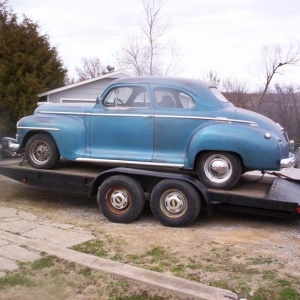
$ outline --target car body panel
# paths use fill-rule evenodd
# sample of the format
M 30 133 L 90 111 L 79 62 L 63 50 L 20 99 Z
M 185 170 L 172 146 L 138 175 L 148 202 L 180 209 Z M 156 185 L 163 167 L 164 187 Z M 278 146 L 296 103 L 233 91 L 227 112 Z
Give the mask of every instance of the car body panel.
M 53 137 L 58 147 L 61 156 L 70 160 L 74 160 L 78 157 L 83 156 L 86 151 L 87 145 L 86 123 L 85 120 L 88 115 L 88 111 L 80 112 L 79 114 L 78 108 L 84 106 L 69 106 L 63 109 L 58 105 L 41 105 L 34 115 L 22 118 L 18 123 L 18 140 L 22 148 L 25 144 L 29 137 L 35 133 L 46 132 Z M 45 112 L 44 110 L 40 110 L 44 106 L 52 109 Z
M 92 104 L 43 104 L 36 109 L 34 115 L 22 118 L 18 123 L 18 141 L 23 148 L 28 138 L 38 132 L 46 132 L 52 136 L 57 145 L 61 156 L 70 160 L 103 161 L 149 165 L 163 165 L 194 169 L 196 160 L 200 153 L 204 151 L 223 151 L 235 153 L 240 157 L 245 168 L 251 170 L 278 170 L 280 166 L 280 160 L 289 156 L 289 149 L 288 140 L 285 133 L 276 123 L 260 114 L 237 108 L 225 99 L 218 98 L 209 84 L 194 80 L 174 78 L 138 77 L 115 80 L 104 92 L 100 100 Z M 168 94 L 173 99 L 175 107 L 162 107 L 163 96 Z M 129 90 L 126 104 L 117 98 L 119 91 Z M 110 97 L 115 97 L 120 103 L 109 102 Z M 141 104 L 141 94 L 146 103 Z M 266 137 L 267 132 L 271 137 Z
M 106 107 L 100 104 L 96 105 L 91 118 L 90 137 L 90 157 L 98 159 L 114 159 L 140 161 L 150 162 L 152 160 L 153 150 L 153 121 L 154 109 L 152 104 L 148 107 Z M 149 95 L 148 85 L 141 85 L 148 93 Z M 111 89 L 108 89 L 103 96 L 104 97 L 109 94 Z

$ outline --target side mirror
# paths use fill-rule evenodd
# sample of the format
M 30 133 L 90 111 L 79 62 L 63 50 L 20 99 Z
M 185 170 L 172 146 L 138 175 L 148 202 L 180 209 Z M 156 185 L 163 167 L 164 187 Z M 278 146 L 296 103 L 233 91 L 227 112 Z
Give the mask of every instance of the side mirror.
M 99 104 L 100 102 L 100 98 L 98 96 L 96 99 L 96 104 Z

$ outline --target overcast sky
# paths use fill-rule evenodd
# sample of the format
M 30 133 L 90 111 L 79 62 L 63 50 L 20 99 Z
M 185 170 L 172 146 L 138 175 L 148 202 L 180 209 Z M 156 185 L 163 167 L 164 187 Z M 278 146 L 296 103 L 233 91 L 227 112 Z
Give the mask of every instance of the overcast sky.
M 168 37 L 175 40 L 181 51 L 182 76 L 196 78 L 201 78 L 210 70 L 216 71 L 222 78 L 236 78 L 253 82 L 257 79 L 256 60 L 258 62 L 263 45 L 277 44 L 288 45 L 289 41 L 300 42 L 300 0 L 164 0 L 162 15 L 171 21 Z M 129 34 L 136 29 L 142 13 L 141 0 L 53 0 L 49 1 L 35 0 L 8 0 L 8 3 L 18 15 L 24 14 L 40 24 L 43 33 L 47 33 L 50 37 L 51 44 L 56 47 L 60 56 L 69 70 L 70 76 L 75 76 L 75 66 L 80 66 L 81 57 L 98 56 L 105 65 L 115 63 L 112 54 L 116 52 Z M 284 81 L 299 85 L 300 73 L 300 66 L 286 69 Z

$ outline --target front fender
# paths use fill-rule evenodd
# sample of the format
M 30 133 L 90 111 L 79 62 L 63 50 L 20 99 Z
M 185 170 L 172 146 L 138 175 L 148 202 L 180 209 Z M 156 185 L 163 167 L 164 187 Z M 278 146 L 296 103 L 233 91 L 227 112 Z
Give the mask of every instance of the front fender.
M 24 148 L 29 137 L 36 133 L 44 132 L 51 135 L 56 143 L 61 156 L 70 160 L 74 160 L 78 157 L 82 157 L 87 145 L 85 121 L 83 116 L 59 116 L 43 114 L 43 115 L 35 114 L 37 115 L 28 116 L 21 119 L 17 124 L 18 136 L 18 140 L 20 147 Z
M 267 132 L 259 127 L 255 127 L 248 124 L 224 123 L 214 123 L 198 129 L 193 135 L 189 143 L 185 164 L 185 168 L 194 168 L 196 158 L 199 153 L 203 151 L 223 151 L 235 153 L 241 157 L 244 167 L 248 169 L 259 170 L 278 170 L 280 167 L 280 160 L 283 155 L 282 147 L 277 140 L 276 135 L 272 134 L 270 139 L 266 139 L 263 135 Z

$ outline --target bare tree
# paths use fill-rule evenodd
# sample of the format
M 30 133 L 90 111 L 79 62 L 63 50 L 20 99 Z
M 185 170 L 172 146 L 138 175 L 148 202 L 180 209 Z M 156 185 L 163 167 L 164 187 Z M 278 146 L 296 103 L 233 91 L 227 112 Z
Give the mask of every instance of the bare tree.
M 300 60 L 300 45 L 293 45 L 291 42 L 288 47 L 284 48 L 279 44 L 267 46 L 264 47 L 262 51 L 262 60 L 261 64 L 259 68 L 262 75 L 264 79 L 264 83 L 263 83 L 261 95 L 258 101 L 257 109 L 258 111 L 264 100 L 265 95 L 269 88 L 271 82 L 273 78 L 276 74 L 284 75 L 284 67 L 289 66 L 297 65 Z
M 65 77 L 64 82 L 65 85 L 70 85 L 76 83 L 76 81 L 74 77 L 70 77 L 69 75 Z
M 163 41 L 170 24 L 170 21 L 165 21 L 162 17 L 162 10 L 163 4 L 162 0 L 143 0 L 143 15 L 140 22 L 139 28 L 139 32 L 128 37 L 121 47 L 121 48 L 115 55 L 118 65 L 131 71 L 138 75 L 161 75 L 166 76 L 170 74 L 176 74 L 180 56 L 178 48 L 174 42 L 168 41 Z
M 76 72 L 78 76 L 78 82 L 82 81 L 100 76 L 102 75 L 105 70 L 99 58 L 95 57 L 84 57 L 82 58 L 81 59 L 82 67 L 76 67 Z
M 218 74 L 217 71 L 209 70 L 205 75 L 204 73 L 203 80 L 208 82 L 212 85 L 216 87 L 220 87 L 219 86 L 221 82 L 221 78 Z
M 253 109 L 252 96 L 249 92 L 249 91 L 247 87 L 247 82 L 242 82 L 237 79 L 238 78 L 232 79 L 228 78 L 222 81 L 222 91 L 231 102 L 238 107 L 250 109 L 250 110 Z
M 130 37 L 122 46 L 120 51 L 117 53 L 116 58 L 120 66 L 128 69 L 136 74 L 136 75 L 141 76 L 146 74 L 147 72 L 147 65 L 146 67 L 147 60 L 147 56 L 145 51 L 143 47 L 142 48 L 139 42 L 141 38 L 135 35 L 131 37 Z
M 290 85 L 280 84 L 276 84 L 275 86 L 273 98 L 273 103 L 276 104 L 277 109 L 276 109 L 278 117 L 278 121 L 288 132 L 291 137 L 299 137 L 300 135 L 300 95 L 295 91 L 294 87 Z

